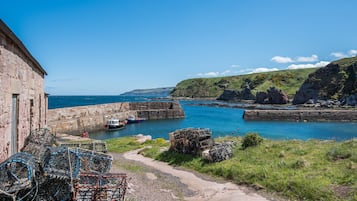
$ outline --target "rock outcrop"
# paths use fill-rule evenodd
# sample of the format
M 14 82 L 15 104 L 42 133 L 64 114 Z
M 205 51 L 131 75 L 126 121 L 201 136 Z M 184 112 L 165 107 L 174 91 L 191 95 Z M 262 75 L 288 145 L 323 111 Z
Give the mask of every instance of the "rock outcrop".
M 268 92 L 257 92 L 256 97 L 256 101 L 254 102 L 261 104 L 287 104 L 289 101 L 289 99 L 287 95 L 281 90 L 274 88 L 276 87 L 271 87 L 271 88 L 266 91 Z
M 293 104 L 303 104 L 310 100 L 338 100 L 348 105 L 356 105 L 355 101 L 352 100 L 356 98 L 357 92 L 357 57 L 353 57 L 351 58 L 347 58 L 336 61 L 329 64 L 325 67 L 319 69 L 308 77 L 296 93 L 294 97 Z
M 217 99 L 217 100 L 232 101 L 249 100 L 255 100 L 255 96 L 254 96 L 249 88 L 250 87 L 246 87 L 246 88 L 240 91 L 241 90 L 236 90 L 228 89 L 224 90 L 224 91 Z

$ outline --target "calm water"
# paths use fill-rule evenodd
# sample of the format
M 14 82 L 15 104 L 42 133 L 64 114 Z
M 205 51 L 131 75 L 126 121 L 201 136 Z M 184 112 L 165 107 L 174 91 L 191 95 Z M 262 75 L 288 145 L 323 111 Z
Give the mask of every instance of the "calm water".
M 123 130 L 115 131 L 104 131 L 96 133 L 90 133 L 90 137 L 97 139 L 105 139 L 124 136 L 139 134 L 151 135 L 155 138 L 162 137 L 168 140 L 168 133 L 178 129 L 190 127 L 201 128 L 211 128 L 214 137 L 229 135 L 243 135 L 248 132 L 258 132 L 262 137 L 273 139 L 300 139 L 304 140 L 313 138 L 316 139 L 322 139 L 345 140 L 357 137 L 357 123 L 341 123 L 295 122 L 245 121 L 242 119 L 243 111 L 242 109 L 201 106 L 193 106 L 194 103 L 198 103 L 198 101 L 180 101 L 186 116 L 184 119 L 169 120 L 158 120 L 146 121 L 136 124 L 129 124 Z M 111 96 L 49 96 L 49 108 L 69 107 L 81 105 L 129 101 L 151 101 L 146 97 L 133 97 Z

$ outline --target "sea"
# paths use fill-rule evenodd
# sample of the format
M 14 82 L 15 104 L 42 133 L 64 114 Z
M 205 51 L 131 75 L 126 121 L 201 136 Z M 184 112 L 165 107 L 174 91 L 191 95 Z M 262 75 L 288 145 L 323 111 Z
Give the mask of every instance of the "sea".
M 221 107 L 217 107 L 222 103 L 218 101 L 190 100 L 179 100 L 180 103 L 183 108 L 186 117 L 182 119 L 162 120 L 151 120 L 145 121 L 135 124 L 128 124 L 124 129 L 115 131 L 102 131 L 89 133 L 89 137 L 100 140 L 140 134 L 146 135 L 150 135 L 154 138 L 160 138 L 169 139 L 169 133 L 179 129 L 188 128 L 209 128 L 212 132 L 212 137 L 235 136 L 243 136 L 249 133 L 256 133 L 265 138 L 276 140 L 287 140 L 291 139 L 306 140 L 313 139 L 342 141 L 357 138 L 357 123 L 349 122 L 298 122 L 276 121 L 245 121 L 242 117 L 245 109 Z M 49 109 L 101 104 L 107 103 L 124 102 L 161 101 L 166 101 L 159 97 L 135 96 L 55 96 L 50 95 L 48 101 L 49 105 Z

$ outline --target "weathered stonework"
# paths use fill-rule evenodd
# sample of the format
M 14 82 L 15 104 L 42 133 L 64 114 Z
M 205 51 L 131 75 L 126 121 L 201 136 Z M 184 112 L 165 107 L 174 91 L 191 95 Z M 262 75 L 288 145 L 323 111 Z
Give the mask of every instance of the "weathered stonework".
M 97 105 L 73 107 L 54 109 L 48 110 L 48 125 L 51 129 L 53 133 L 65 133 L 77 135 L 81 134 L 84 131 L 97 131 L 103 129 L 107 119 L 112 118 L 116 118 L 124 121 L 129 115 L 133 115 L 137 117 L 149 119 L 147 120 L 163 119 L 184 118 L 184 113 L 179 103 L 177 102 L 122 102 L 124 103 L 101 104 Z
M 275 121 L 273 120 L 282 121 L 338 121 L 353 122 L 357 121 L 357 110 L 245 110 L 243 116 L 244 120 L 270 120 Z
M 0 140 L 0 162 L 5 160 L 6 158 L 15 153 L 24 145 L 25 138 L 30 134 L 31 130 L 40 128 L 46 125 L 47 98 L 44 92 L 44 77 L 46 73 L 35 59 L 31 55 L 22 43 L 6 25 L 0 19 Z

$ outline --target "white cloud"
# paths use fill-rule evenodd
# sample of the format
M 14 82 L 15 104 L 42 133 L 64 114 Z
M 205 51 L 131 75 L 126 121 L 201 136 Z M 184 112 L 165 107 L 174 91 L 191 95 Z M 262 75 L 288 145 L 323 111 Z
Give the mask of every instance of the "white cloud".
M 289 58 L 291 57 L 274 56 L 271 60 L 277 63 L 285 63 L 302 62 L 313 62 L 318 61 L 318 56 L 314 54 L 309 57 L 305 57 L 299 56 L 301 57 L 296 57 L 295 59 Z
M 357 54 L 357 50 L 351 50 L 348 52 L 350 56 L 356 56 Z
M 271 59 L 271 60 L 277 63 L 290 63 L 294 61 L 289 57 L 275 56 Z
M 313 62 L 318 61 L 318 56 L 314 54 L 314 55 L 309 56 L 311 57 L 298 57 L 296 58 L 296 62 Z
M 342 52 L 335 52 L 331 53 L 331 56 L 333 56 L 339 59 L 348 57 L 348 55 Z
M 273 71 L 277 71 L 280 69 L 274 68 L 266 68 L 262 67 L 264 68 L 257 68 L 252 71 L 249 73 L 247 74 L 257 73 L 268 72 Z
M 202 77 L 215 77 L 219 76 L 220 73 L 218 72 L 209 72 L 205 73 L 198 73 L 197 76 Z
M 230 66 L 232 67 L 230 68 L 239 68 L 240 66 L 241 65 L 234 64 Z
M 311 68 L 323 67 L 329 64 L 331 62 L 324 61 L 320 61 L 320 62 L 313 64 L 293 64 L 288 66 L 287 69 L 296 69 Z
M 233 73 L 229 70 L 227 70 L 223 72 L 222 71 L 221 75 L 227 75 Z

